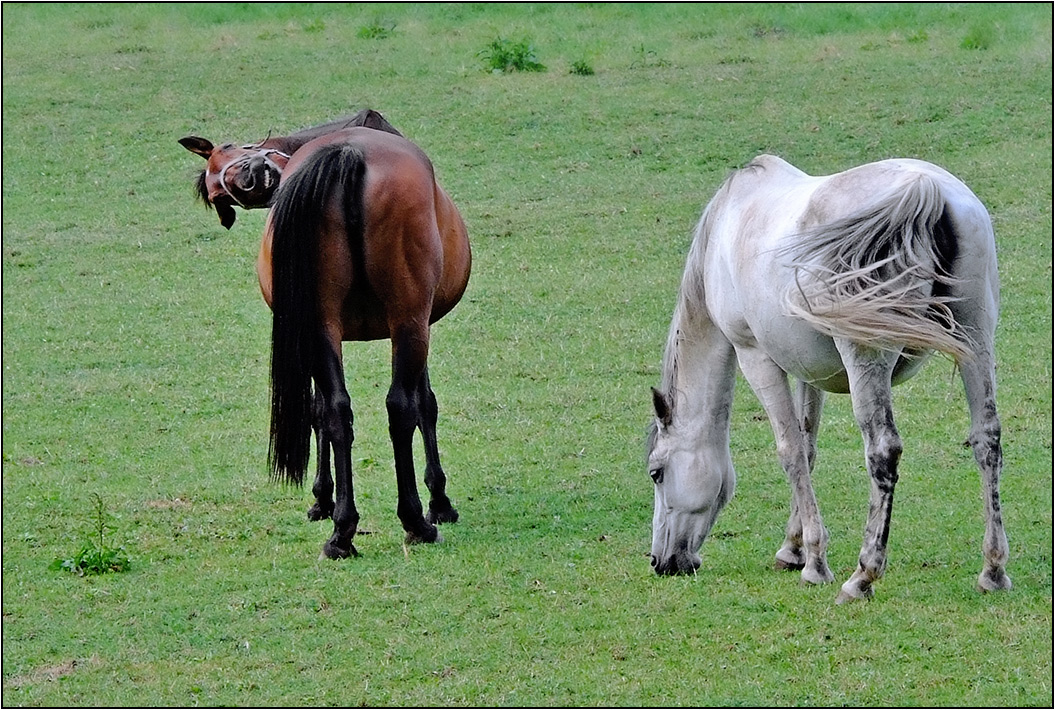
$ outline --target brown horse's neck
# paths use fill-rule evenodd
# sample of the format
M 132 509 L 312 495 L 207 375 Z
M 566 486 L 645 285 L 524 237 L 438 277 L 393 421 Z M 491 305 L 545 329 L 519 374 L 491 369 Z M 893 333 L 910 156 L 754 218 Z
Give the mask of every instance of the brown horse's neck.
M 296 135 L 292 136 L 274 137 L 265 140 L 257 145 L 261 148 L 280 151 L 288 156 L 291 155 L 314 137 L 301 138 Z
M 400 132 L 392 126 L 378 113 L 370 109 L 364 109 L 354 115 L 343 117 L 327 123 L 304 129 L 287 136 L 269 138 L 259 144 L 263 148 L 278 150 L 291 155 L 306 143 L 319 137 L 352 127 L 362 126 L 402 136 Z

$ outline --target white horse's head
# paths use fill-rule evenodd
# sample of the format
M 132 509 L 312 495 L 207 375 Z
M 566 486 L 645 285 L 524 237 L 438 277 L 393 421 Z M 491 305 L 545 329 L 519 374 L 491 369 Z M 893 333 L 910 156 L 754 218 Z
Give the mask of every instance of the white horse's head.
M 653 401 L 656 417 L 648 437 L 648 471 L 654 483 L 654 509 L 651 563 L 657 574 L 693 573 L 702 563 L 698 551 L 724 505 L 732 498 L 735 486 L 735 474 L 726 448 L 704 445 L 709 435 L 728 436 L 719 432 L 706 432 L 707 423 L 697 421 L 676 421 L 671 396 L 653 389 Z

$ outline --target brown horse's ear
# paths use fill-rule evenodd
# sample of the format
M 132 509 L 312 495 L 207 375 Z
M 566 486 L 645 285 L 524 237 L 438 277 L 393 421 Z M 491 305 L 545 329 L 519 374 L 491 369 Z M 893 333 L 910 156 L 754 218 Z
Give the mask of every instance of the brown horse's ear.
M 672 421 L 672 404 L 670 398 L 655 388 L 652 388 L 653 405 L 657 417 L 663 426 L 669 426 Z
M 232 206 L 223 204 L 217 204 L 215 207 L 220 220 L 221 225 L 228 230 L 232 227 L 236 219 L 236 212 Z
M 208 160 L 214 148 L 213 144 L 209 140 L 194 136 L 188 136 L 183 138 L 179 139 L 179 143 L 185 147 L 189 151 L 199 155 Z
M 365 114 L 362 125 L 366 127 L 390 133 L 402 137 L 402 134 L 396 129 L 378 112 L 371 109 L 364 109 L 362 113 Z

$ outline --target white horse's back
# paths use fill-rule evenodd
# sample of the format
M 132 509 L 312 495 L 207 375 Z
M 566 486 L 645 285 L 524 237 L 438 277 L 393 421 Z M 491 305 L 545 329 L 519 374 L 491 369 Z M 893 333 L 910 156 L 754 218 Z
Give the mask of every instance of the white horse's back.
M 710 315 L 735 346 L 764 348 L 788 373 L 830 391 L 848 392 L 843 365 L 832 337 L 840 336 L 907 353 L 895 377 L 899 381 L 916 371 L 926 350 L 941 350 L 959 359 L 970 355 L 964 341 L 971 336 L 951 320 L 944 304 L 962 296 L 961 281 L 984 281 L 994 315 L 998 289 L 992 231 L 985 208 L 962 182 L 938 166 L 912 159 L 883 160 L 829 176 L 811 177 L 779 158 L 765 154 L 729 178 L 712 201 L 698 227 L 694 249 Z M 905 234 L 906 244 L 879 244 L 871 254 L 866 248 L 853 268 L 865 272 L 866 282 L 841 290 L 832 279 L 850 266 L 840 262 L 860 244 L 862 227 L 873 209 L 883 209 L 884 202 L 908 214 L 893 214 L 894 221 L 916 220 L 915 231 L 931 230 L 940 234 L 937 245 L 926 235 Z M 890 259 L 893 247 L 908 250 L 895 265 L 911 262 L 918 273 L 885 274 L 881 260 Z M 831 225 L 850 225 L 860 233 L 829 235 Z M 880 214 L 875 229 L 887 227 Z M 826 258 L 821 252 L 826 240 L 830 249 Z M 891 283 L 880 284 L 880 274 Z M 885 290 L 885 301 L 876 297 Z

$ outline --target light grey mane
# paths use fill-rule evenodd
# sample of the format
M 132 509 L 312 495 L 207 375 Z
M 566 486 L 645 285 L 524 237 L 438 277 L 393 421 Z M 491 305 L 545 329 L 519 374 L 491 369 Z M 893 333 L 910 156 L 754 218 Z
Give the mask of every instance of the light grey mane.
M 682 340 L 686 337 L 685 328 L 694 315 L 706 310 L 706 297 L 704 267 L 708 239 L 713 227 L 714 220 L 727 198 L 732 183 L 737 176 L 747 171 L 761 170 L 765 167 L 755 160 L 743 168 L 728 175 L 704 210 L 693 232 L 693 238 L 681 284 L 663 356 L 660 392 L 669 397 L 674 407 L 679 355 Z

